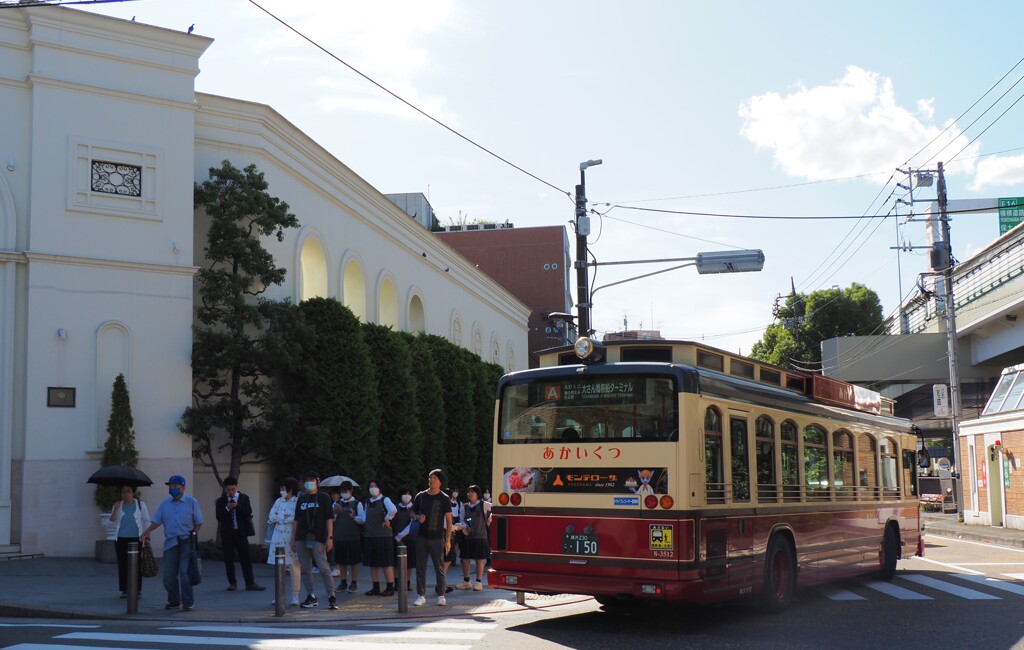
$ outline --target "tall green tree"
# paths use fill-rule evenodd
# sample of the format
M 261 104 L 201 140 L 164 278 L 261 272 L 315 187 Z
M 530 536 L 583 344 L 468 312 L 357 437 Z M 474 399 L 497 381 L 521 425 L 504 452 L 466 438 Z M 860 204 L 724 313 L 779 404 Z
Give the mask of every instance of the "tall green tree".
M 856 335 L 884 334 L 882 305 L 876 293 L 864 285 L 854 283 L 846 289 L 832 288 L 813 292 L 809 294 L 791 293 L 778 309 L 777 321 L 767 328 L 761 340 L 753 345 L 751 357 L 783 367 L 799 367 L 819 369 L 821 360 L 821 341 L 831 338 Z
M 254 439 L 265 435 L 267 402 L 271 388 L 267 373 L 272 363 L 264 343 L 265 317 L 258 300 L 268 288 L 283 283 L 286 273 L 263 245 L 262 238 L 274 236 L 282 242 L 285 230 L 300 225 L 286 203 L 268 193 L 269 184 L 253 164 L 240 170 L 225 159 L 220 168 L 209 168 L 210 179 L 194 187 L 194 208 L 204 210 L 210 220 L 203 264 L 197 275 L 199 298 L 193 340 L 193 404 L 184 411 L 179 429 L 193 439 L 193 455 L 212 470 L 218 483 L 224 478 L 218 460 L 226 450 L 228 456 L 227 475 L 239 476 L 245 455 L 255 449 Z
M 278 375 L 280 402 L 275 418 L 274 457 L 283 473 L 296 475 L 313 468 L 322 474 L 343 472 L 361 483 L 378 472 L 380 458 L 379 434 L 381 419 L 381 405 L 378 400 L 377 380 L 358 318 L 336 299 L 315 298 L 299 303 L 300 324 L 292 323 L 293 328 L 300 327 L 304 333 L 298 362 Z
M 447 456 L 446 427 L 442 385 L 430 346 L 425 335 L 420 334 L 402 333 L 409 347 L 412 360 L 412 384 L 414 389 L 416 413 L 422 437 L 423 471 L 408 487 L 414 490 L 426 487 L 426 472 L 444 466 Z
M 380 460 L 376 475 L 384 484 L 386 491 L 394 495 L 403 487 L 412 488 L 421 484 L 427 471 L 423 464 L 423 439 L 417 415 L 411 351 L 405 337 L 386 326 L 368 323 L 361 327 L 374 367 L 377 380 L 377 399 L 381 413 L 379 431 Z
M 472 373 L 460 347 L 439 336 L 427 334 L 422 335 L 432 354 L 438 375 L 441 380 L 441 395 L 444 406 L 446 458 L 442 467 L 445 471 L 449 486 L 465 486 L 465 481 L 472 480 L 477 468 L 478 441 L 474 434 L 474 429 Z
M 496 392 L 497 385 L 504 372 L 501 366 L 483 361 L 472 354 L 473 360 L 471 366 L 473 377 L 474 432 L 478 453 L 475 473 L 469 480 L 476 482 L 482 487 L 491 486 L 494 437 L 494 423 Z
M 130 403 L 130 399 L 124 375 L 119 373 L 113 383 L 111 397 L 111 409 L 107 426 L 107 436 L 101 461 L 101 466 L 124 465 L 137 467 L 139 455 L 135 447 L 135 436 L 133 428 L 133 418 Z M 97 486 L 95 494 L 95 502 L 105 511 L 109 511 L 120 497 L 120 486 Z

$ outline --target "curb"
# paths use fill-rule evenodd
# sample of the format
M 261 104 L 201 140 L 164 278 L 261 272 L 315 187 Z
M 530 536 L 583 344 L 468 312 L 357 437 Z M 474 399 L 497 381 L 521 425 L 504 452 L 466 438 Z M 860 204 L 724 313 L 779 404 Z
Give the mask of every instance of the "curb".
M 170 613 L 160 616 L 144 614 L 114 614 L 39 608 L 0 603 L 0 617 L 23 618 L 54 618 L 74 620 L 103 620 L 178 623 L 184 621 L 206 623 L 264 623 L 299 621 L 309 623 L 387 620 L 401 619 L 406 620 L 483 616 L 490 616 L 553 608 L 564 605 L 576 604 L 590 600 L 591 596 L 571 596 L 563 600 L 530 605 L 483 609 L 468 611 L 454 611 L 450 608 L 434 608 L 435 613 L 421 613 L 400 615 L 395 611 L 365 614 L 346 614 L 340 610 L 337 614 L 322 616 L 313 615 L 299 619 L 295 617 L 275 617 L 273 613 L 256 615 L 231 612 L 204 612 L 195 609 L 191 614 L 177 613 L 181 616 Z
M 980 531 L 976 532 L 968 530 L 953 530 L 941 528 L 936 528 L 926 527 L 922 533 L 927 536 L 933 536 L 994 545 L 1005 546 L 1015 548 L 1024 548 L 1024 539 L 1008 538 L 991 535 Z

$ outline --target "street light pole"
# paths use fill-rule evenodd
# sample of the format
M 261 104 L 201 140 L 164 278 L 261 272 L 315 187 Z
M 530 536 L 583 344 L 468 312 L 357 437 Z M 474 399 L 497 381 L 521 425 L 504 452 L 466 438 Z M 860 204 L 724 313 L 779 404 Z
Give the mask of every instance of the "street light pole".
M 589 336 L 591 328 L 590 313 L 589 283 L 587 257 L 587 239 L 590 232 L 590 221 L 586 207 L 585 170 L 589 167 L 602 164 L 602 159 L 584 161 L 580 163 L 580 184 L 576 186 L 575 217 L 576 241 L 576 256 L 575 265 L 577 273 L 577 323 L 579 336 Z
M 956 484 L 956 497 L 958 520 L 963 522 L 964 514 L 963 468 L 961 462 L 959 431 L 961 416 L 961 400 L 958 367 L 958 351 L 953 284 L 953 254 L 950 236 L 950 229 L 947 211 L 947 195 L 942 162 L 937 162 L 937 200 L 942 231 L 942 243 L 945 247 L 944 258 L 946 265 L 943 273 L 944 289 L 944 309 L 950 379 L 951 429 L 953 445 L 954 464 L 960 477 Z

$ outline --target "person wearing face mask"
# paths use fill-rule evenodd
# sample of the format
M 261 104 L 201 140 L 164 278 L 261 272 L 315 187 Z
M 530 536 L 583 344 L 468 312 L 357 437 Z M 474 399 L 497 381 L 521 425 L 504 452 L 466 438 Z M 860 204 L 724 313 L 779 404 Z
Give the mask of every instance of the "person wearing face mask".
M 364 526 L 365 546 L 365 562 L 371 568 L 372 588 L 364 595 L 389 597 L 395 595 L 394 574 L 394 565 L 395 561 L 391 522 L 397 513 L 397 509 L 389 498 L 381 494 L 381 482 L 377 479 L 372 479 L 367 483 L 370 496 L 364 507 L 364 513 L 361 518 L 357 516 L 356 521 Z M 379 578 L 380 568 L 383 568 L 386 581 L 386 589 L 381 593 Z
M 277 548 L 284 548 L 286 566 L 290 568 L 292 595 L 288 604 L 297 607 L 300 603 L 299 596 L 300 590 L 301 570 L 297 555 L 292 549 L 290 544 L 295 518 L 295 510 L 297 501 L 298 481 L 291 476 L 283 480 L 280 489 L 280 496 L 273 505 L 268 516 L 268 522 L 275 525 L 269 548 L 267 563 L 273 565 L 275 561 L 276 552 Z
M 416 566 L 415 543 L 419 523 L 413 515 L 412 493 L 409 488 L 402 488 L 400 492 L 400 503 L 396 504 L 397 510 L 396 514 L 392 521 L 392 531 L 396 533 L 394 539 L 396 559 L 399 545 L 404 544 L 407 550 L 407 567 L 409 571 L 406 576 L 411 576 L 411 572 Z M 411 581 L 407 581 L 407 590 L 411 591 Z
M 467 489 L 468 501 L 463 507 L 463 538 L 461 546 L 461 557 L 464 580 L 456 587 L 460 589 L 472 589 L 478 591 L 483 589 L 482 579 L 485 571 L 485 563 L 489 556 L 488 529 L 491 511 L 490 504 L 480 499 L 481 488 L 474 484 Z M 475 584 L 470 582 L 470 568 L 471 561 L 475 561 L 477 571 Z
M 336 519 L 335 530 L 336 542 L 334 558 L 340 572 L 341 583 L 339 589 L 354 593 L 358 590 L 357 581 L 362 560 L 362 531 L 358 521 L 364 515 L 363 505 L 354 498 L 352 482 L 344 481 L 341 485 L 341 498 L 333 505 Z M 351 575 L 351 582 L 347 580 Z
M 313 591 L 312 563 L 316 563 L 328 597 L 328 610 L 337 610 L 335 584 L 328 565 L 327 556 L 333 549 L 333 536 L 334 520 L 330 496 L 326 493 L 319 491 L 319 474 L 312 470 L 303 475 L 305 494 L 298 498 L 296 505 L 295 523 L 291 540 L 292 551 L 297 551 L 300 564 L 302 580 L 307 592 L 307 597 L 299 606 L 303 608 L 318 608 L 318 601 Z
M 127 583 L 128 543 L 133 542 L 138 542 L 141 531 L 145 530 L 150 522 L 150 516 L 145 503 L 135 497 L 135 488 L 130 485 L 122 485 L 121 490 L 122 500 L 115 503 L 110 518 L 111 523 L 115 524 L 117 535 L 115 547 L 118 570 L 118 582 L 121 593 L 121 598 L 127 598 Z M 138 583 L 137 587 L 139 596 L 141 596 L 142 577 L 141 572 L 137 572 Z
M 218 523 L 218 530 L 224 556 L 226 575 L 228 582 L 227 591 L 237 591 L 237 586 L 234 560 L 237 553 L 247 591 L 262 591 L 266 588 L 255 582 L 249 548 L 249 537 L 256 534 L 252 519 L 252 510 L 249 496 L 238 491 L 237 478 L 230 476 L 223 481 L 224 494 L 215 501 L 215 512 Z
M 165 537 L 163 549 L 163 583 L 169 597 L 164 609 L 176 609 L 180 607 L 185 611 L 193 611 L 195 604 L 193 589 L 188 573 L 189 566 L 193 553 L 197 553 L 196 542 L 198 533 L 203 523 L 203 517 L 199 504 L 193 497 L 185 494 L 186 479 L 180 475 L 173 475 L 167 482 L 169 497 L 162 502 L 153 516 L 150 525 L 140 536 L 140 541 L 145 542 L 154 530 L 163 525 Z

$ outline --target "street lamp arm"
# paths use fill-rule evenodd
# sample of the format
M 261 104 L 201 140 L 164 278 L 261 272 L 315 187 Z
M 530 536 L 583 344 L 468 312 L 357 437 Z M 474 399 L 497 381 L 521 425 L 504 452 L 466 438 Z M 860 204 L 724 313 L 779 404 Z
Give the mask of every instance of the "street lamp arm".
M 592 305 L 594 294 L 601 289 L 626 283 L 632 281 L 649 277 L 655 275 L 672 271 L 687 267 L 696 265 L 696 260 L 694 259 L 686 263 L 661 270 L 636 276 L 597 287 L 590 292 L 590 302 Z M 620 262 L 624 264 L 629 262 Z
M 672 262 L 686 262 L 697 263 L 698 257 L 683 257 L 681 258 L 647 259 L 639 260 L 633 260 L 600 262 L 594 261 L 588 262 L 588 266 L 616 265 L 631 264 L 663 263 Z

